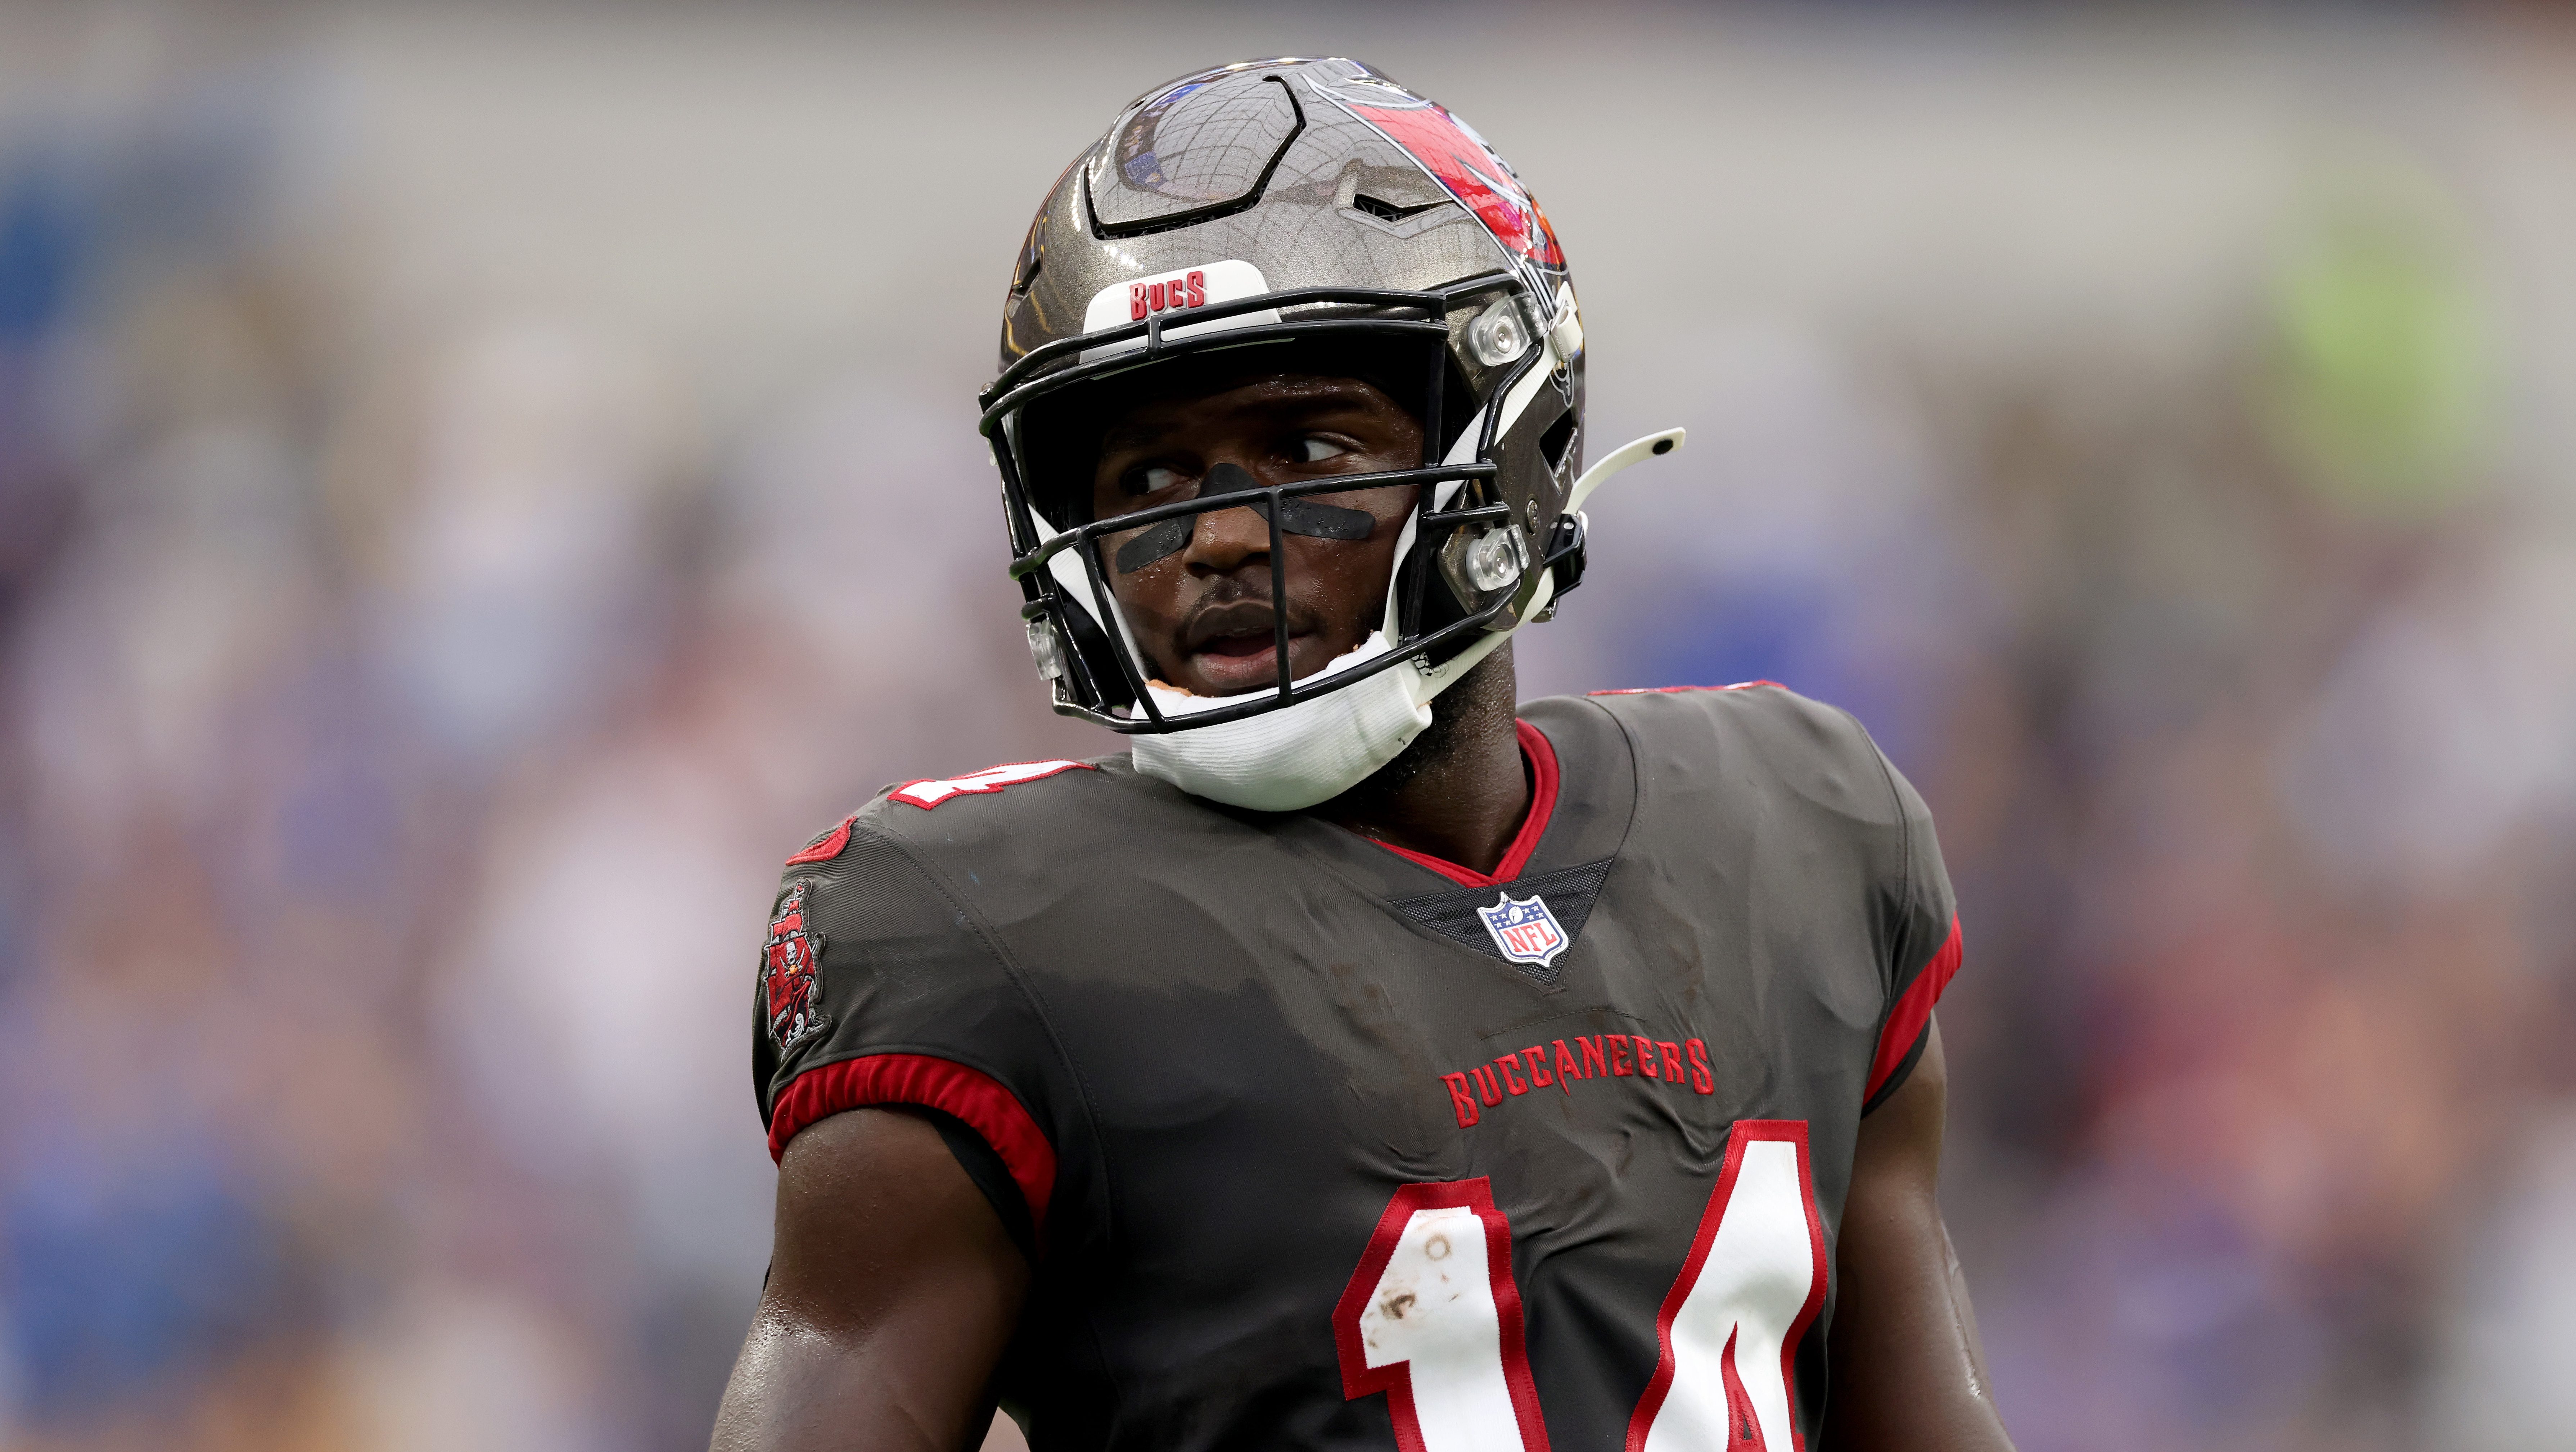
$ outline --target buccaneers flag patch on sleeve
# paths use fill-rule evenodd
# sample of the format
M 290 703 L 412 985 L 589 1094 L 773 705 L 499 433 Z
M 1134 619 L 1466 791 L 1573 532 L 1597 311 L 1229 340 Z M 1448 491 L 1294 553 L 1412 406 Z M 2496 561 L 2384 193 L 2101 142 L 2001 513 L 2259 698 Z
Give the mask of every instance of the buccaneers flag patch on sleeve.
M 821 1010 L 817 971 L 824 944 L 823 935 L 808 928 L 807 902 L 812 883 L 800 880 L 790 885 L 770 923 L 761 969 L 769 1036 L 782 1054 L 829 1026 Z

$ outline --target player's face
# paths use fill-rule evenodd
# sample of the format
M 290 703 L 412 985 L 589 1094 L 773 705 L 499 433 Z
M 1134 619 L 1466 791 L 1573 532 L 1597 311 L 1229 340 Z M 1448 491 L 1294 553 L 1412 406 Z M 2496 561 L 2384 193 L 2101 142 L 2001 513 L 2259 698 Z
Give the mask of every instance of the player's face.
M 1348 378 L 1285 374 L 1231 385 L 1202 396 L 1154 400 L 1132 409 L 1107 430 L 1094 476 L 1094 518 L 1109 519 L 1150 506 L 1194 497 L 1220 466 L 1233 465 L 1264 486 L 1419 466 L 1422 431 L 1416 418 L 1372 384 Z M 1165 683 L 1208 697 L 1271 687 L 1277 682 L 1270 526 L 1253 508 L 1238 507 L 1199 514 L 1186 547 L 1119 569 L 1120 548 L 1151 528 L 1109 535 L 1102 541 L 1102 564 L 1151 668 Z M 1289 532 L 1295 511 L 1282 511 L 1291 678 L 1303 678 L 1360 644 L 1382 620 L 1396 542 L 1414 502 L 1416 486 L 1401 485 L 1304 496 L 1333 510 L 1342 539 Z

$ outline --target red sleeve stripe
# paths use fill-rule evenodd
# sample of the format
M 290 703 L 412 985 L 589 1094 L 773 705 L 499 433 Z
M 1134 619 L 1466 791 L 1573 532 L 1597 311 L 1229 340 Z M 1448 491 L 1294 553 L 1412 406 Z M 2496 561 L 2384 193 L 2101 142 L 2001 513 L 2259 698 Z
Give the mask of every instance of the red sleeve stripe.
M 911 1054 L 879 1054 L 827 1064 L 800 1074 L 777 1100 L 770 1127 L 770 1149 L 775 1162 L 800 1130 L 831 1115 L 867 1106 L 906 1105 L 936 1109 L 955 1117 L 979 1133 L 1004 1162 L 1025 1197 L 1033 1228 L 1042 1227 L 1055 1179 L 1055 1150 L 1020 1101 L 991 1076 L 947 1059 Z
M 1865 1104 L 1874 1098 L 1904 1061 L 1927 1026 L 1935 1004 L 1962 963 L 1962 939 L 1955 915 L 1943 945 L 1900 997 L 1881 1034 L 1863 1100 Z

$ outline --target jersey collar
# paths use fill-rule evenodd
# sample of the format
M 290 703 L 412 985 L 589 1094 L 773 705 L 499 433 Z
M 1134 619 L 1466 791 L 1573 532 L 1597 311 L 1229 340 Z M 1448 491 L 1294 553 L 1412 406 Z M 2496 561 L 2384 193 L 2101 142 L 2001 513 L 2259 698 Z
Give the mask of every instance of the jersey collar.
M 1555 808 L 1560 785 L 1560 769 L 1555 749 L 1543 732 L 1526 720 L 1514 721 L 1521 752 L 1530 774 L 1531 800 L 1526 815 L 1492 874 L 1486 874 L 1434 855 L 1366 837 L 1362 840 L 1468 888 L 1497 887 L 1519 877 L 1544 835 Z
M 1390 900 L 1464 887 L 1489 892 L 1517 881 L 1609 859 L 1618 853 L 1633 823 L 1638 798 L 1635 755 L 1626 733 L 1599 703 L 1579 698 L 1548 698 L 1522 704 L 1517 733 L 1532 779 L 1532 805 L 1493 874 L 1484 874 L 1429 854 L 1397 849 L 1302 812 L 1276 820 L 1277 841 L 1293 851 L 1324 863 L 1367 894 Z

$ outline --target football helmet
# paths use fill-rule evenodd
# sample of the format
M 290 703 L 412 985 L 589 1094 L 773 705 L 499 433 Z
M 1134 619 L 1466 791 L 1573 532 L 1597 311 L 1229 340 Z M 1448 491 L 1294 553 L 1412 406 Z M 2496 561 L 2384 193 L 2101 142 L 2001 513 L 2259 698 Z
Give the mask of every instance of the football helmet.
M 1581 498 L 1614 468 L 1679 444 L 1679 430 L 1639 440 L 1584 474 L 1584 349 L 1576 299 L 1562 250 L 1534 198 L 1479 135 L 1445 109 L 1350 59 L 1280 59 L 1232 64 L 1162 84 L 1138 99 L 1059 178 L 1028 231 L 1007 293 L 998 376 L 982 397 L 981 427 L 995 455 L 1031 651 L 1058 710 L 1137 737 L 1137 766 L 1215 799 L 1273 811 L 1313 805 L 1391 760 L 1431 720 L 1430 701 L 1526 621 L 1545 618 L 1580 580 L 1586 551 Z M 1417 413 L 1425 441 L 1418 467 L 1268 485 L 1221 465 L 1186 498 L 1095 519 L 1091 476 L 1101 430 L 1121 404 L 1186 368 L 1272 369 L 1365 377 Z M 1234 696 L 1196 697 L 1155 680 L 1111 589 L 1111 578 L 1187 548 L 1201 513 L 1249 507 L 1270 529 L 1273 599 L 1283 634 L 1274 684 Z M 1381 627 L 1359 648 L 1297 680 L 1287 659 L 1285 533 L 1345 539 L 1359 514 L 1306 496 L 1402 484 L 1420 486 L 1397 546 Z

